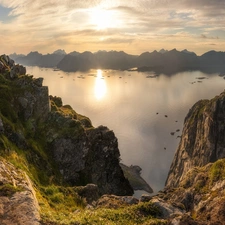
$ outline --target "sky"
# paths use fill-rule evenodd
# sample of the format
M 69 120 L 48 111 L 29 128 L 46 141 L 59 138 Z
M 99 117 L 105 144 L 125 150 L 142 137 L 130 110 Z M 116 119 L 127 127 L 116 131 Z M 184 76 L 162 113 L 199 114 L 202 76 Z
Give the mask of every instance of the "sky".
M 199 55 L 211 50 L 221 51 L 225 51 L 225 0 L 0 0 L 0 54 L 8 54 L 15 53 L 27 54 L 32 51 L 37 51 L 43 54 L 51 53 L 58 49 L 63 49 L 68 53 L 74 51 L 82 52 L 87 51 L 95 52 L 99 50 L 111 51 L 109 50 L 124 51 L 130 54 L 138 55 L 143 52 L 163 49 L 170 50 L 175 48 L 179 50 L 187 49 L 194 52 Z

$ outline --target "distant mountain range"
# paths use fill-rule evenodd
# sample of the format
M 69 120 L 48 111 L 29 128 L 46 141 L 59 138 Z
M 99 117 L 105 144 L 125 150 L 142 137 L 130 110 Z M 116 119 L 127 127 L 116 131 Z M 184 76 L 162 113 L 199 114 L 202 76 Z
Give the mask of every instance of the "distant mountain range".
M 34 66 L 56 68 L 69 72 L 80 71 L 86 71 L 90 69 L 106 69 L 123 70 L 152 71 L 159 73 L 172 74 L 176 72 L 191 70 L 200 70 L 204 72 L 212 73 L 216 72 L 225 73 L 225 52 L 210 51 L 200 56 L 198 56 L 193 52 L 187 50 L 179 51 L 175 49 L 168 51 L 163 49 L 159 51 L 145 52 L 140 55 L 134 55 L 128 54 L 122 51 L 99 51 L 95 53 L 87 51 L 80 53 L 75 51 L 68 54 L 63 50 L 60 49 L 50 54 L 44 55 L 38 52 L 31 52 L 27 55 L 23 55 L 15 53 L 9 56 L 17 63 L 29 66 Z

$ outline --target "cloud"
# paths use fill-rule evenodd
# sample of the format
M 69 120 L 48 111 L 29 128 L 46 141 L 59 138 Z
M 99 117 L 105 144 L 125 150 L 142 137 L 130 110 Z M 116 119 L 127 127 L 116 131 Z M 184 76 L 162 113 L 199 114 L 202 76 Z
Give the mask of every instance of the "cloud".
M 130 46 L 135 44 L 135 39 L 146 42 L 153 41 L 154 38 L 158 39 L 163 47 L 169 43 L 165 42 L 163 46 L 163 37 L 166 40 L 174 38 L 186 44 L 187 40 L 196 41 L 210 39 L 214 39 L 222 44 L 225 37 L 225 22 L 224 18 L 225 12 L 225 0 L 179 0 L 128 0 L 85 0 L 48 0 L 0 0 L 0 6 L 10 9 L 9 14 L 14 19 L 5 24 L 0 22 L 0 33 L 12 43 L 19 46 L 24 46 L 24 49 L 37 50 L 33 48 L 38 47 L 44 49 L 45 44 L 51 53 L 57 45 L 65 45 L 56 48 L 68 46 L 72 47 L 84 43 L 87 51 L 88 49 L 88 42 L 93 43 L 100 43 L 112 46 L 112 44 L 119 45 L 123 48 L 123 42 L 129 44 Z M 105 26 L 106 29 L 99 29 L 98 23 L 93 21 L 93 15 L 98 16 L 92 12 L 97 9 L 101 12 L 101 10 L 105 10 L 107 14 L 112 15 L 110 27 Z M 95 21 L 105 20 L 104 15 Z M 12 48 L 8 43 L 8 49 Z M 69 49 L 66 51 L 72 51 L 75 49 Z M 132 49 L 137 49 L 133 45 Z
M 122 44 L 126 43 L 128 44 L 132 43 L 135 39 L 127 38 L 104 38 L 100 40 L 101 43 L 108 44 Z

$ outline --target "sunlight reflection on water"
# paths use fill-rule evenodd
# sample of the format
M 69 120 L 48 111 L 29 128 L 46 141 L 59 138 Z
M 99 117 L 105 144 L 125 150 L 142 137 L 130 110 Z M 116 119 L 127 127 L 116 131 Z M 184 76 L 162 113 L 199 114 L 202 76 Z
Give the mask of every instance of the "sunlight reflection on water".
M 107 92 L 107 86 L 103 76 L 102 75 L 102 70 L 98 69 L 97 72 L 97 76 L 95 80 L 95 84 L 94 88 L 95 96 L 97 100 L 100 100 L 105 97 L 105 96 Z

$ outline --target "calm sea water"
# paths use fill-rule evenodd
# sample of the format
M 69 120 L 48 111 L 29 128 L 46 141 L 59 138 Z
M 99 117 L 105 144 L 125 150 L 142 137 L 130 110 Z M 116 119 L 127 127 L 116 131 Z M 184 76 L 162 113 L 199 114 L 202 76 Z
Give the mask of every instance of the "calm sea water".
M 114 131 L 118 139 L 122 162 L 127 165 L 139 165 L 142 169 L 142 176 L 150 185 L 153 189 L 155 193 L 163 188 L 171 163 L 180 139 L 184 119 L 188 111 L 195 102 L 201 99 L 211 98 L 219 94 L 224 90 L 225 84 L 225 80 L 216 74 L 205 74 L 199 71 L 178 73 L 171 76 L 167 76 L 162 74 L 154 78 L 147 78 L 155 75 L 150 73 L 143 73 L 123 71 L 99 70 L 93 70 L 83 73 L 79 72 L 71 73 L 36 67 L 27 67 L 27 72 L 35 77 L 44 77 L 44 85 L 49 86 L 49 94 L 61 97 L 64 104 L 68 104 L 72 106 L 76 112 L 88 116 L 91 120 L 94 126 L 105 125 Z M 203 77 L 206 79 L 198 79 Z M 174 132 L 173 136 L 170 132 Z

